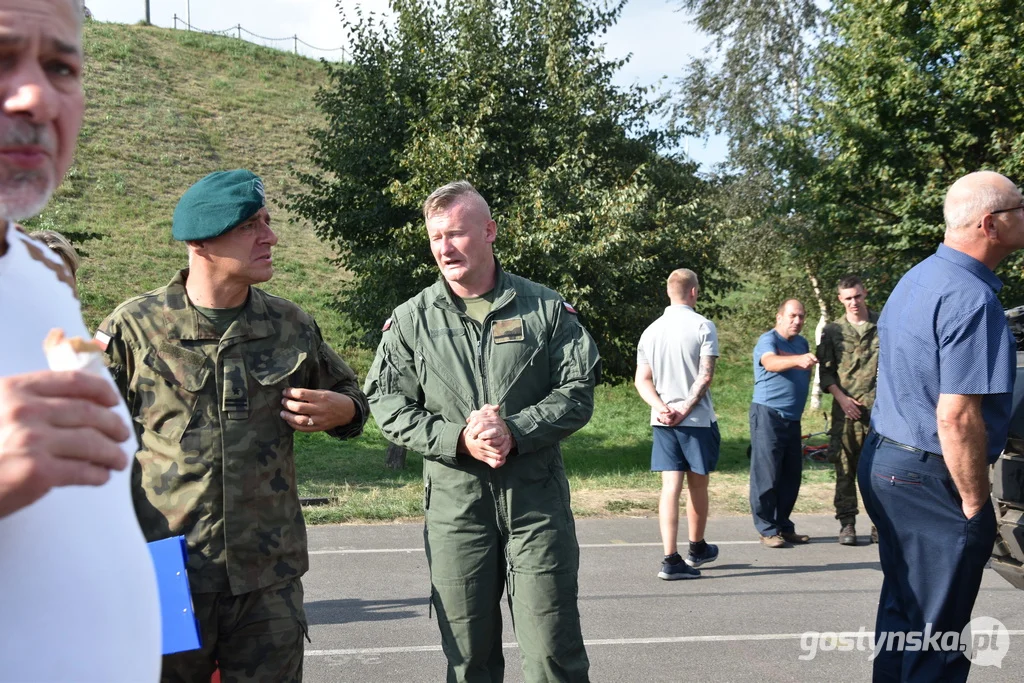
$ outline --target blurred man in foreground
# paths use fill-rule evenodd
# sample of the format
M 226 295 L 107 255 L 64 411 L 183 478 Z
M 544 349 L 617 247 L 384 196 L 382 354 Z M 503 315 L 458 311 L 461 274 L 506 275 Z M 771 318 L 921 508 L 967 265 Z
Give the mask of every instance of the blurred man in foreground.
M 5 588 L 0 617 L 0 681 L 97 681 L 153 683 L 160 672 L 160 615 L 155 576 L 145 541 L 132 512 L 128 473 L 124 469 L 136 451 L 129 416 L 99 358 L 89 343 L 70 271 L 44 244 L 31 240 L 13 223 L 40 213 L 71 164 L 83 113 L 81 0 L 0 0 L 0 49 L 3 55 L 0 83 L 0 310 L 5 330 L 0 340 L 0 572 Z M 44 340 L 54 328 L 77 340 L 78 348 L 65 341 L 44 352 Z

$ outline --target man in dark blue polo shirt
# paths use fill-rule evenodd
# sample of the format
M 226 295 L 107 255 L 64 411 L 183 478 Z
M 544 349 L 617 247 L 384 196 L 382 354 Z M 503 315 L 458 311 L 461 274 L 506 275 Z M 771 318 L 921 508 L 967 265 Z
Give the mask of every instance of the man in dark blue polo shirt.
M 808 392 L 812 369 L 818 360 L 809 351 L 808 341 L 799 334 L 804 324 L 805 312 L 803 305 L 796 298 L 784 301 L 777 312 L 775 328 L 761 335 L 753 352 L 754 392 L 749 414 L 751 439 L 750 501 L 755 527 L 759 533 L 762 544 L 771 548 L 791 547 L 791 543 L 807 543 L 810 537 L 795 532 L 790 516 L 798 496 L 802 473 L 801 429 L 800 422 Z
M 1015 344 L 997 296 L 1001 283 L 992 271 L 1001 260 L 1024 245 L 1024 200 L 1012 181 L 994 172 L 977 172 L 959 179 L 947 192 L 944 208 L 946 232 L 938 251 L 910 270 L 899 282 L 882 311 L 878 325 L 880 341 L 877 397 L 871 420 L 872 430 L 861 456 L 857 477 L 866 510 L 878 529 L 883 581 L 876 625 L 875 681 L 964 681 L 971 665 L 965 654 L 929 648 L 911 651 L 900 646 L 906 633 L 959 633 L 968 624 L 997 528 L 989 492 L 989 468 L 1001 451 L 1008 433 L 1015 366 Z

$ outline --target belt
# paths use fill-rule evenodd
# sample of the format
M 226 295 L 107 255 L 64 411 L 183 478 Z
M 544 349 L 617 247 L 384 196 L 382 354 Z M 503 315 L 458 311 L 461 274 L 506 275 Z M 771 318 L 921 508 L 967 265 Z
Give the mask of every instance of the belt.
M 886 443 L 900 449 L 919 455 L 923 455 L 940 459 L 942 459 L 942 455 L 937 453 L 925 451 L 921 449 L 898 442 L 883 436 L 879 435 L 880 443 Z

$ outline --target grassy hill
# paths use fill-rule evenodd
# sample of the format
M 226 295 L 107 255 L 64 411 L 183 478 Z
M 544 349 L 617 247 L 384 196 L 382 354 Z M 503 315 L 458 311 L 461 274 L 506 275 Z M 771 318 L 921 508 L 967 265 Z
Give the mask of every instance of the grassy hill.
M 332 251 L 315 237 L 311 228 L 273 204 L 296 186 L 288 168 L 304 164 L 305 129 L 320 122 L 312 96 L 325 78 L 321 65 L 316 61 L 229 38 L 151 27 L 88 22 L 84 28 L 86 113 L 74 166 L 47 211 L 28 225 L 49 228 L 68 234 L 83 253 L 80 288 L 87 322 L 93 327 L 124 298 L 163 285 L 186 260 L 185 246 L 171 240 L 171 217 L 177 200 L 188 186 L 209 172 L 246 166 L 263 177 L 280 244 L 275 249 L 276 276 L 266 289 L 290 297 L 315 315 L 328 336 L 338 340 L 345 330 L 345 320 L 330 307 L 345 278 L 329 261 Z
M 363 376 L 372 354 L 366 349 L 343 347 L 350 329 L 344 315 L 332 305 L 347 279 L 331 262 L 332 250 L 316 238 L 310 226 L 273 204 L 296 187 L 289 168 L 305 165 L 306 129 L 321 122 L 312 97 L 326 77 L 319 62 L 232 39 L 166 29 L 90 22 L 85 25 L 87 109 L 75 164 L 47 211 L 28 225 L 67 233 L 84 256 L 79 285 L 88 325 L 93 327 L 123 299 L 165 284 L 186 261 L 185 247 L 171 239 L 171 216 L 178 198 L 189 185 L 211 171 L 245 166 L 263 177 L 280 241 L 275 250 L 275 277 L 265 288 L 295 301 L 317 318 L 328 340 Z M 564 445 L 566 466 L 574 492 L 573 506 L 578 514 L 655 514 L 659 479 L 649 472 L 650 438 L 648 410 L 630 385 L 598 387 L 595 419 Z M 298 436 L 298 467 L 302 494 L 330 497 L 332 505 L 306 511 L 310 521 L 389 519 L 421 514 L 420 457 L 411 453 L 407 470 L 395 472 L 383 468 L 385 441 L 371 421 L 363 438 L 340 444 L 321 435 Z M 747 512 L 747 409 L 751 395 L 749 354 L 757 335 L 749 327 L 718 320 L 724 354 L 712 389 L 723 436 L 722 458 L 711 485 L 712 514 Z M 807 468 L 798 511 L 823 511 L 831 506 L 832 476 L 828 465 Z M 758 332 L 771 326 L 774 312 L 758 301 L 755 306 Z M 821 417 L 807 415 L 805 432 L 820 429 Z

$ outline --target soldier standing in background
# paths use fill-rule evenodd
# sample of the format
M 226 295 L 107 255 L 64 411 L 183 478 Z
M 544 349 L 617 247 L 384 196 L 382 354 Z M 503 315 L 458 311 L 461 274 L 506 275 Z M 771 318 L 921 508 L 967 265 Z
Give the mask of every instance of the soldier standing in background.
M 858 512 L 856 478 L 860 453 L 870 426 L 870 411 L 875 399 L 879 343 L 877 331 L 877 314 L 869 310 L 866 303 L 866 291 L 860 278 L 852 275 L 843 278 L 838 285 L 838 298 L 845 308 L 845 316 L 825 326 L 817 353 L 820 366 L 820 388 L 833 396 L 831 416 L 831 452 L 835 458 L 836 480 L 834 503 L 837 519 L 840 523 L 839 544 L 857 545 L 855 522 Z M 876 530 L 872 527 L 872 541 L 876 540 Z
M 300 577 L 308 570 L 306 533 L 296 485 L 293 433 L 323 431 L 338 439 L 358 436 L 370 411 L 353 372 L 324 341 L 315 320 L 293 303 L 252 287 L 273 275 L 271 249 L 278 239 L 271 229 L 261 180 L 247 170 L 211 173 L 186 191 L 173 214 L 173 237 L 188 244 L 190 268 L 179 272 L 167 286 L 124 302 L 101 325 L 96 339 L 106 346 L 108 364 L 135 420 L 141 446 L 133 475 L 136 514 L 149 541 L 184 534 L 188 545 L 188 570 L 203 648 L 164 657 L 163 682 L 209 681 L 216 661 L 225 680 L 301 681 L 304 639 L 307 630 Z
M 58 232 L 51 230 L 41 230 L 30 233 L 29 237 L 37 240 L 45 244 L 52 251 L 59 256 L 66 266 L 73 279 L 77 278 L 77 274 L 80 264 L 80 257 L 71 242 L 63 235 Z

